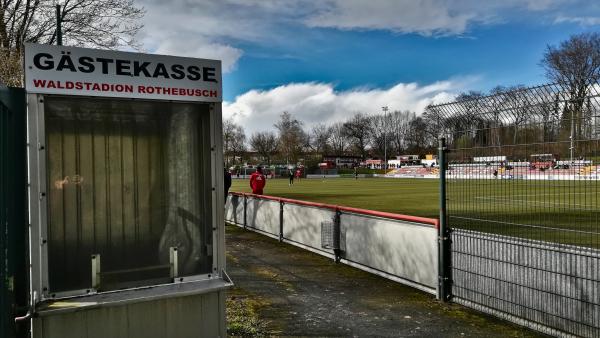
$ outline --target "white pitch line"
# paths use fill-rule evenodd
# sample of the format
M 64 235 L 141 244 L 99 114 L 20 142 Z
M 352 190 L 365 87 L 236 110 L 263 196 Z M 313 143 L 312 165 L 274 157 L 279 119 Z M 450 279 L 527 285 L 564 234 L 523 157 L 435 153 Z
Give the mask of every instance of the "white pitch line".
M 526 197 L 545 196 L 554 196 L 558 194 L 561 195 L 579 195 L 588 194 L 594 196 L 595 194 L 596 193 L 582 192 L 569 192 L 567 193 L 559 192 L 556 194 L 551 193 L 545 194 L 521 194 L 513 195 L 511 196 L 522 197 Z
M 579 208 L 575 210 L 592 211 L 598 211 L 597 206 L 593 205 L 582 204 L 570 203 L 551 202 L 537 201 L 524 200 L 507 198 L 482 197 L 475 197 L 475 199 L 488 200 L 503 202 L 506 204 L 514 204 L 514 202 L 524 202 L 528 204 L 541 204 L 545 205 L 564 206 L 579 206 L 585 208 Z M 511 203 L 505 203 L 509 201 Z

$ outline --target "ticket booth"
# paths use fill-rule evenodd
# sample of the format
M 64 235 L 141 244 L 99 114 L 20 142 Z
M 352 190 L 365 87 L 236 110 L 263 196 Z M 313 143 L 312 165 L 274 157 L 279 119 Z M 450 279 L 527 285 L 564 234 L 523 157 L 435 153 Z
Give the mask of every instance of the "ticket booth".
M 37 337 L 208 337 L 225 336 L 225 289 L 232 285 L 225 271 L 224 240 L 221 111 L 222 94 L 221 61 L 46 45 L 28 44 L 25 50 L 25 74 L 28 116 L 28 130 L 31 290 L 32 336 Z

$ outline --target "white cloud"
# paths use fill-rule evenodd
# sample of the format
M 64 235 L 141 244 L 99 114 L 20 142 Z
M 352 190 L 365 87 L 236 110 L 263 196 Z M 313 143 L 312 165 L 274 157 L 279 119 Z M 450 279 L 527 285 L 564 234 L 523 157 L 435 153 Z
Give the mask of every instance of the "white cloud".
M 373 1 L 351 0 L 342 0 L 338 1 L 330 1 L 328 8 L 307 19 L 306 24 L 313 27 L 329 27 L 343 29 L 375 29 L 390 30 L 405 33 L 417 32 L 424 35 L 441 34 L 461 34 L 466 30 L 468 23 L 477 18 L 475 11 L 451 11 L 450 7 L 442 1 L 427 0 L 421 1 Z
M 578 6 L 575 4 L 576 0 L 527 0 L 523 2 L 526 4 L 527 9 L 534 11 L 541 11 L 553 9 L 557 8 L 563 5 L 573 5 Z
M 145 27 L 139 38 L 146 50 L 153 52 L 222 59 L 226 71 L 232 71 L 243 54 L 242 43 L 269 45 L 276 43 L 284 44 L 303 39 L 296 28 L 301 25 L 349 30 L 385 30 L 403 33 L 416 33 L 427 36 L 450 35 L 461 35 L 467 33 L 472 25 L 500 23 L 534 14 L 536 19 L 547 18 L 584 24 L 594 24 L 600 15 L 598 6 L 591 1 L 579 0 L 506 0 L 500 1 L 462 0 L 326 0 L 319 1 L 305 0 L 169 0 L 138 0 L 147 12 L 144 22 Z
M 243 50 L 236 46 L 241 41 L 261 42 L 272 36 L 271 29 L 274 20 L 268 16 L 273 10 L 269 1 L 262 2 L 231 0 L 218 1 L 200 0 L 191 1 L 183 0 L 164 1 L 160 0 L 143 0 L 139 2 L 147 11 L 144 20 L 145 27 L 139 36 L 145 50 L 154 53 L 177 55 L 205 58 L 212 58 L 222 60 L 224 73 L 234 70 L 239 59 L 243 54 Z
M 421 113 L 429 103 L 440 103 L 452 100 L 458 92 L 464 90 L 466 85 L 478 79 L 472 77 L 456 80 L 443 81 L 421 86 L 415 83 L 400 83 L 388 89 L 356 89 L 337 92 L 331 84 L 319 83 L 294 83 L 263 91 L 252 90 L 237 97 L 234 102 L 224 102 L 223 113 L 224 118 L 233 118 L 235 122 L 243 126 L 248 136 L 256 131 L 273 130 L 273 125 L 283 111 L 288 111 L 298 119 L 304 122 L 308 128 L 317 123 L 331 123 L 344 120 L 356 113 L 379 114 L 382 106 L 387 106 L 392 110 L 409 110 Z
M 600 25 L 600 16 L 596 17 L 588 16 L 580 17 L 560 16 L 556 18 L 554 22 L 558 24 L 559 23 L 573 23 L 578 24 L 582 26 L 589 26 Z
M 185 38 L 180 35 L 190 35 L 183 32 L 179 34 L 179 38 L 173 38 L 170 34 L 166 33 L 160 43 L 153 46 L 152 52 L 157 54 L 182 56 L 221 60 L 224 73 L 230 72 L 236 68 L 237 62 L 242 55 L 243 51 L 232 46 L 210 41 L 201 36 L 194 36 L 194 43 L 189 42 L 192 37 Z M 156 32 L 155 37 L 163 34 Z
M 571 3 L 576 0 L 506 0 L 501 2 L 495 1 L 467 0 L 374 0 L 370 1 L 358 0 L 329 0 L 326 5 L 305 20 L 306 24 L 312 27 L 325 27 L 342 29 L 387 30 L 403 33 L 416 33 L 427 36 L 434 35 L 459 35 L 465 33 L 470 26 L 477 24 L 489 24 L 503 22 L 516 17 L 529 14 L 530 12 L 548 14 L 565 4 Z M 576 4 L 582 10 L 590 5 Z

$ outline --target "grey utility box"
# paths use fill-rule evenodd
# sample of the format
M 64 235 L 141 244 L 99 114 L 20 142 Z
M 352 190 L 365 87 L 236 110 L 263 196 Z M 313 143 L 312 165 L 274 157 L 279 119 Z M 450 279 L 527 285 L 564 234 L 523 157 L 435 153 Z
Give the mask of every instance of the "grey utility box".
M 226 335 L 225 312 L 225 289 L 232 285 L 225 272 L 221 111 L 221 61 L 45 45 L 27 44 L 25 52 L 25 66 L 28 115 L 31 291 L 32 335 L 36 337 L 213 337 Z

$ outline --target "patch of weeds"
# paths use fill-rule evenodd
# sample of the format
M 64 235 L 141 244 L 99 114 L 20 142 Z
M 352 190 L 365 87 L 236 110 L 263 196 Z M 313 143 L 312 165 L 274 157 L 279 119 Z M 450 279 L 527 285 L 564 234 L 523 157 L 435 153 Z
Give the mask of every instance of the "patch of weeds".
M 236 264 L 239 263 L 239 259 L 235 256 L 229 252 L 226 252 L 226 256 L 227 260 L 229 260 L 234 263 Z
M 453 318 L 457 320 L 462 320 L 469 323 L 470 326 L 492 333 L 499 333 L 506 337 L 537 337 L 538 334 L 523 327 L 518 326 L 509 322 L 504 321 L 501 319 L 497 318 L 465 308 L 457 304 L 443 304 L 443 311 L 449 318 Z
M 259 308 L 265 305 L 259 301 L 250 298 L 233 295 L 229 295 L 226 300 L 227 330 L 228 336 L 233 337 L 265 337 L 268 335 L 266 327 L 268 322 L 260 319 L 257 312 Z

